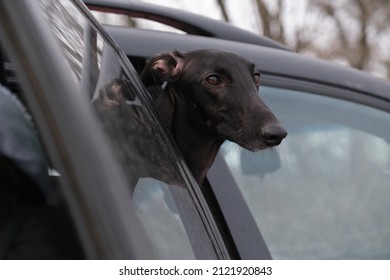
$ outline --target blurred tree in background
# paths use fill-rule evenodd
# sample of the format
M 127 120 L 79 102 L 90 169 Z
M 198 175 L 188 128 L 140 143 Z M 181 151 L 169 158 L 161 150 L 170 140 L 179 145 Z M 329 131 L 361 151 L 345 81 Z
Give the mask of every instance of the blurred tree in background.
M 231 23 L 281 42 L 297 52 L 310 54 L 328 60 L 339 62 L 361 70 L 373 73 L 384 78 L 390 79 L 390 0 L 238 0 L 218 0 L 214 1 L 206 0 L 138 0 L 156 4 L 169 6 L 190 11 L 195 13 L 206 14 L 216 19 L 221 19 Z M 142 20 L 124 17 L 120 20 L 127 26 L 139 27 L 143 26 Z M 101 22 L 109 23 L 113 21 L 109 15 L 100 14 L 99 17 Z
M 295 51 L 309 53 L 328 60 L 339 61 L 352 67 L 374 73 L 390 80 L 390 4 L 388 0 L 294 0 L 251 0 L 259 21 L 259 33 L 289 46 Z M 304 14 L 299 19 L 300 23 L 291 27 L 291 19 L 296 11 L 292 5 L 304 2 Z M 216 0 L 224 19 L 229 22 L 229 12 L 227 4 L 231 0 Z M 289 32 L 284 31 L 289 27 Z

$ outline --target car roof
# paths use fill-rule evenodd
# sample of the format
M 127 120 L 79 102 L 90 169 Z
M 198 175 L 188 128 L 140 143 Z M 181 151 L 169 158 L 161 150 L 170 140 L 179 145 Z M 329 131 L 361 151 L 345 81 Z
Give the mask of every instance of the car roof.
M 132 28 L 104 25 L 105 29 L 114 39 L 119 45 L 122 50 L 129 56 L 150 57 L 157 53 L 174 50 L 185 51 L 200 49 L 218 49 L 236 53 L 256 63 L 257 70 L 265 74 L 269 74 L 320 83 L 326 85 L 330 85 L 361 92 L 390 102 L 390 82 L 376 77 L 360 70 L 353 69 L 349 67 L 315 58 L 309 56 L 267 47 L 250 44 L 200 36 L 190 35 L 183 35 L 146 30 L 141 30 Z
M 287 46 L 266 37 L 258 35 L 240 28 L 234 26 L 221 20 L 216 20 L 189 12 L 182 10 L 156 5 L 140 1 L 102 0 L 83 0 L 89 9 L 93 10 L 123 14 L 133 17 L 148 19 L 165 24 L 183 31 L 189 34 L 232 40 L 287 50 L 291 50 Z

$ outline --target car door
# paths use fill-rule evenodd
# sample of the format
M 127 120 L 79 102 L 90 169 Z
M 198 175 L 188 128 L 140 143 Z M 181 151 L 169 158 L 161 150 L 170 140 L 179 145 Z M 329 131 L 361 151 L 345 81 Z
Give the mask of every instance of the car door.
M 184 51 L 207 48 L 228 50 L 246 57 L 255 63 L 262 75 L 259 94 L 287 128 L 289 135 L 279 147 L 256 154 L 250 153 L 228 142 L 221 147 L 221 156 L 217 158 L 208 175 L 211 188 L 224 221 L 240 255 L 245 256 L 268 250 L 273 258 L 288 259 L 389 258 L 387 214 L 389 202 L 388 171 L 388 143 L 389 99 L 390 83 L 365 73 L 290 52 L 227 41 L 187 35 L 178 35 L 124 28 L 107 27 L 132 61 L 136 61 L 140 71 L 148 57 L 160 52 L 173 49 Z M 149 47 L 143 48 L 125 43 L 130 36 L 143 38 Z

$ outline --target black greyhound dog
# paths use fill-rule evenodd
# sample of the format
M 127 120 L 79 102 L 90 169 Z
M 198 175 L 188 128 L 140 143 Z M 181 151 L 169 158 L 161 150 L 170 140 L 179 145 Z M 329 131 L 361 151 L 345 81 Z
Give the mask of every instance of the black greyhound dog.
M 197 182 L 202 185 L 207 172 L 214 160 L 222 143 L 226 140 L 230 140 L 251 151 L 257 151 L 278 145 L 288 134 L 275 116 L 258 95 L 258 91 L 260 83 L 260 74 L 255 70 L 255 65 L 246 59 L 232 53 L 213 50 L 198 50 L 193 52 L 182 53 L 177 51 L 162 53 L 150 59 L 141 74 L 141 79 L 153 97 L 155 105 L 174 138 Z

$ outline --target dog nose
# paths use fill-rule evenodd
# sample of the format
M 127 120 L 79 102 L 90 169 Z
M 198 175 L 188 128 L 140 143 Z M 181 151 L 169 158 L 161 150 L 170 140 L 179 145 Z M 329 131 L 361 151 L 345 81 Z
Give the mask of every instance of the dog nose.
M 287 132 L 284 127 L 279 124 L 272 124 L 265 126 L 262 130 L 262 135 L 266 144 L 267 145 L 271 147 L 279 145 L 282 141 L 287 135 Z

